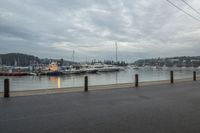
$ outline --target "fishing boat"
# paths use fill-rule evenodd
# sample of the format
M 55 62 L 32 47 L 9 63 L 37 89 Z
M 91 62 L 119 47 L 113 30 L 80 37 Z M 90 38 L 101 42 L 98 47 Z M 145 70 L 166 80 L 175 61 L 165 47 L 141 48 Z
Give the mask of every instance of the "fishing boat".
M 46 72 L 46 75 L 51 76 L 58 76 L 62 75 L 62 72 L 58 71 L 58 64 L 54 62 L 52 62 L 49 66 L 49 71 Z
M 56 71 L 50 71 L 45 74 L 48 76 L 58 76 L 62 75 L 62 72 Z

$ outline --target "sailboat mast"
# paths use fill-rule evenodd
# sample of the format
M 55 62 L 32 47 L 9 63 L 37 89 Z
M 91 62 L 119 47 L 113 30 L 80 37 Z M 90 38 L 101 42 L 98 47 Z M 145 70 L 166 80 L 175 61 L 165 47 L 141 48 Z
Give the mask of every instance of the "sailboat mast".
M 74 64 L 74 57 L 75 51 L 73 50 L 72 59 Z
M 117 42 L 115 42 L 116 52 L 116 64 L 118 61 L 118 47 Z

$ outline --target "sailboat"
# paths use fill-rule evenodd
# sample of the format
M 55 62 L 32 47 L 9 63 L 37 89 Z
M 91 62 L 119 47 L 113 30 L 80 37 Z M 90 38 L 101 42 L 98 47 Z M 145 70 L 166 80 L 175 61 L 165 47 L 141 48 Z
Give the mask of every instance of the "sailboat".
M 115 50 L 116 54 L 115 52 L 116 56 L 116 66 L 110 65 L 108 65 L 104 64 L 103 67 L 98 69 L 99 72 L 111 72 L 115 71 L 124 70 L 122 68 L 117 66 L 118 64 L 118 46 L 116 41 L 115 44 L 116 52 Z

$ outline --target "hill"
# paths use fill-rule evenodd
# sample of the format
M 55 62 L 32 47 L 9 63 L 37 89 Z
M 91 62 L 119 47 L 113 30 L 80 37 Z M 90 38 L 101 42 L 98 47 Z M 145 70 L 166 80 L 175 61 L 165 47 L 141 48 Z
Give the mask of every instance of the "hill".
M 138 60 L 133 63 L 134 65 L 141 66 L 149 65 L 150 66 L 165 66 L 170 67 L 174 66 L 181 67 L 183 66 L 188 67 L 196 67 L 200 66 L 200 56 L 183 56 L 179 57 L 175 57 L 165 58 L 160 58 L 144 59 Z
M 19 53 L 10 53 L 6 54 L 0 54 L 0 65 L 13 66 L 26 66 L 38 64 L 48 64 L 52 62 L 52 61 L 56 61 L 57 62 L 61 65 L 68 65 L 73 63 L 74 62 L 63 60 L 65 59 L 52 59 L 44 58 L 46 59 L 41 59 L 38 57 L 31 55 Z

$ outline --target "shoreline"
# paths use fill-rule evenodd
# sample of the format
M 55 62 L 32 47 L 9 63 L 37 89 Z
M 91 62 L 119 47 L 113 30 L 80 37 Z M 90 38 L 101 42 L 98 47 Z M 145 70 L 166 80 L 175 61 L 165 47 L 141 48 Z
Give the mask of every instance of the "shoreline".
M 45 89 L 29 90 L 15 91 L 11 91 L 10 94 L 11 97 L 26 96 L 39 95 L 54 94 L 63 93 L 78 92 L 82 92 L 84 91 L 84 87 L 83 86 L 81 87 L 72 87 L 54 88 Z M 88 91 L 106 90 L 115 89 L 132 88 L 137 88 L 134 86 L 134 82 L 130 83 L 121 83 L 117 84 L 101 85 L 94 85 L 88 86 Z M 161 80 L 159 81 L 147 81 L 139 82 L 139 87 L 146 86 L 152 86 L 163 85 L 170 84 L 170 80 Z M 182 79 L 178 79 L 174 80 L 174 84 L 178 83 L 191 82 L 196 82 L 191 78 L 184 78 Z M 3 97 L 4 92 L 0 92 L 0 97 Z M 200 75 L 199 77 L 198 75 L 197 80 L 200 79 Z

